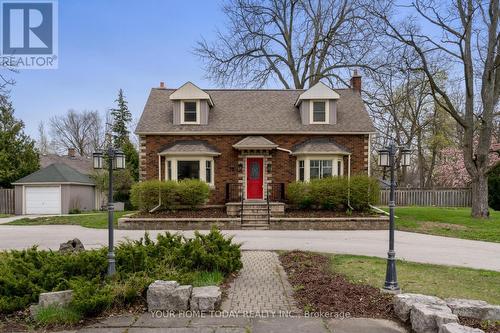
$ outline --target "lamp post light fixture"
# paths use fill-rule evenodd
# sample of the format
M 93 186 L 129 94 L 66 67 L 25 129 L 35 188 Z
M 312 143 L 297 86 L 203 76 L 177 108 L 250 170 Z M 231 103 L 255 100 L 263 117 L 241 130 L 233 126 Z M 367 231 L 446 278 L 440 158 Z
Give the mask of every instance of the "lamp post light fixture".
M 395 195 L 396 182 L 395 179 L 395 157 L 399 148 L 401 156 L 401 166 L 409 166 L 411 158 L 411 151 L 408 147 L 396 146 L 392 141 L 387 147 L 378 151 L 378 162 L 379 166 L 388 167 L 390 168 L 390 187 L 389 210 L 389 248 L 387 262 L 386 277 L 383 290 L 393 293 L 400 293 L 400 288 L 397 280 L 396 263 L 394 245 L 394 235 Z
M 112 276 L 116 273 L 115 265 L 114 242 L 114 226 L 113 222 L 114 218 L 113 191 L 113 169 L 125 169 L 125 154 L 120 150 L 114 148 L 110 145 L 106 151 L 97 151 L 93 153 L 93 165 L 95 169 L 104 169 L 104 160 L 106 156 L 109 176 L 108 185 L 108 203 L 107 207 L 108 211 L 108 276 Z

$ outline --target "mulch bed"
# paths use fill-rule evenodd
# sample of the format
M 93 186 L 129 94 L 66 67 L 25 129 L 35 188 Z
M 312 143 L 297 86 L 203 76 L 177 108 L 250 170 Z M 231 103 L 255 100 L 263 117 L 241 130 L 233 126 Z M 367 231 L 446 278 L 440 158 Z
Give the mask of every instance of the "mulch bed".
M 488 321 L 483 321 L 475 319 L 459 317 L 460 324 L 463 325 L 483 330 L 486 333 L 499 333 L 500 331 L 500 322 L 496 322 L 496 323 Z
M 346 218 L 347 217 L 377 217 L 381 216 L 372 213 L 354 212 L 348 215 L 344 212 L 339 212 L 324 210 L 316 210 L 310 209 L 306 210 L 300 209 L 287 209 L 285 212 L 285 217 L 292 218 L 323 218 L 342 217 Z
M 396 320 L 392 305 L 392 296 L 382 293 L 379 289 L 366 285 L 350 283 L 344 276 L 329 271 L 330 262 L 328 258 L 321 255 L 299 251 L 293 251 L 280 255 L 281 262 L 294 289 L 294 295 L 299 305 L 310 312 L 330 312 L 347 314 L 351 317 L 379 318 Z
M 132 217 L 151 218 L 226 218 L 230 217 L 226 213 L 224 208 L 202 208 L 197 210 L 193 210 L 185 209 L 173 211 L 160 211 L 152 213 L 137 213 Z

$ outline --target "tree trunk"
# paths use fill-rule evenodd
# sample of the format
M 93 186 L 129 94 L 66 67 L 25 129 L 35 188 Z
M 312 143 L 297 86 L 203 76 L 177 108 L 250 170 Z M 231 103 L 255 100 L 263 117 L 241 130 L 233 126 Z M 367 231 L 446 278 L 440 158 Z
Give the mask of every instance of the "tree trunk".
M 481 174 L 476 177 L 472 179 L 471 187 L 472 195 L 472 209 L 471 216 L 477 218 L 489 218 L 488 195 L 488 181 L 486 174 Z

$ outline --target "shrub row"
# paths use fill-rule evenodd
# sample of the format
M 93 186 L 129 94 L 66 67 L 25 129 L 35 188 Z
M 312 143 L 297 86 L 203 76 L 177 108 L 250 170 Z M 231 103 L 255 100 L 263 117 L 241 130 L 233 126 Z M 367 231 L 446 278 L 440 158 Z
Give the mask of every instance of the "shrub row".
M 137 208 L 142 211 L 148 211 L 157 206 L 162 200 L 160 209 L 167 210 L 174 210 L 181 206 L 186 206 L 192 209 L 200 208 L 208 199 L 210 194 L 210 189 L 207 183 L 200 180 L 192 179 L 186 179 L 179 181 L 169 181 L 149 180 L 134 184 L 131 190 L 131 203 Z
M 116 264 L 117 274 L 111 279 L 106 277 L 107 263 L 105 248 L 70 254 L 39 250 L 35 247 L 27 250 L 4 252 L 0 252 L 0 314 L 5 314 L 26 308 L 29 304 L 37 302 L 40 293 L 67 289 L 73 289 L 75 297 L 69 309 L 82 316 L 94 316 L 114 306 L 126 306 L 143 299 L 147 286 L 156 279 L 176 280 L 184 284 L 190 284 L 212 273 L 220 272 L 219 276 L 224 276 L 242 268 L 240 245 L 233 243 L 231 238 L 226 238 L 215 228 L 207 236 L 196 232 L 194 237 L 189 239 L 177 234 L 166 233 L 158 235 L 156 241 L 151 240 L 147 234 L 140 240 L 121 243 L 116 247 Z
M 345 211 L 351 208 L 356 211 L 370 211 L 370 206 L 378 203 L 379 193 L 379 185 L 377 179 L 366 176 L 358 175 L 360 176 L 352 176 L 349 181 L 346 177 L 330 177 L 322 179 L 315 179 L 308 182 L 296 182 L 288 185 L 287 190 L 287 196 L 289 203 L 300 208 L 310 208 L 340 211 Z

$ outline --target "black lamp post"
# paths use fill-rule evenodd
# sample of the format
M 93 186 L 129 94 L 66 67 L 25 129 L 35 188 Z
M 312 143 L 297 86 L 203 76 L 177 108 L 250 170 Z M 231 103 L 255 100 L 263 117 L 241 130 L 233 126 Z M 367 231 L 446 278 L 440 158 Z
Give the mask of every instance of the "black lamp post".
M 389 210 L 390 223 L 389 226 L 389 247 L 387 263 L 386 278 L 383 289 L 386 291 L 394 293 L 399 293 L 400 289 L 397 281 L 396 264 L 394 245 L 394 221 L 395 199 L 395 190 L 396 186 L 395 175 L 395 156 L 399 147 L 401 158 L 400 164 L 403 166 L 410 166 L 411 152 L 410 148 L 397 146 L 392 141 L 387 147 L 378 151 L 378 164 L 381 166 L 390 168 L 390 187 Z
M 105 152 L 99 151 L 93 153 L 93 165 L 95 169 L 104 169 L 104 157 L 106 157 L 108 164 L 109 179 L 108 188 L 108 206 L 107 204 L 108 212 L 108 276 L 112 276 L 116 273 L 115 265 L 114 242 L 114 230 L 113 217 L 114 213 L 113 196 L 113 169 L 125 169 L 125 157 L 123 152 L 110 146 Z

